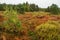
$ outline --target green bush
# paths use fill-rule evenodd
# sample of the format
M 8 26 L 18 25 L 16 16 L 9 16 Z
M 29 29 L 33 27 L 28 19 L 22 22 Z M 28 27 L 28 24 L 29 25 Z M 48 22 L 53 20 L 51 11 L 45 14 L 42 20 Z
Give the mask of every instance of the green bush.
M 32 40 L 39 40 L 38 37 L 38 35 L 36 34 L 37 33 L 30 30 L 28 30 L 28 35 L 31 39 Z
M 6 10 L 3 14 L 5 18 L 6 18 L 8 19 L 4 21 L 2 27 L 5 28 L 5 32 L 11 33 L 15 33 L 21 30 L 22 29 L 21 25 L 21 21 L 18 19 L 17 15 L 17 11 L 13 10 L 13 8 L 12 7 L 8 7 L 7 5 Z

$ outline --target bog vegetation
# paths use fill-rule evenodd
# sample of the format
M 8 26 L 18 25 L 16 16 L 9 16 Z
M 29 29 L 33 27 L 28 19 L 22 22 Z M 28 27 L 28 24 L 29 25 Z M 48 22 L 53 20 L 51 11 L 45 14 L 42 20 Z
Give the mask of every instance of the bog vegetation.
M 5 4 L 0 4 L 0 14 L 1 12 L 0 17 L 0 40 L 60 40 L 60 8 L 55 4 L 53 4 L 47 8 L 42 8 L 38 7 L 38 5 L 33 4 L 29 4 L 27 1 L 26 3 L 16 5 L 8 4 L 3 3 Z

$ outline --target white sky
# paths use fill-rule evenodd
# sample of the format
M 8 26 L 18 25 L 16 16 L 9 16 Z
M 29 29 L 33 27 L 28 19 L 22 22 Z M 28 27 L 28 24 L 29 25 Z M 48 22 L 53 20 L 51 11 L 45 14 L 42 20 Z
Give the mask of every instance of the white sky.
M 57 4 L 60 8 L 60 0 L 0 0 L 0 3 L 4 3 L 11 4 L 17 4 L 22 3 L 28 1 L 30 3 L 34 3 L 38 5 L 40 7 L 45 8 L 49 6 L 54 3 L 55 4 Z

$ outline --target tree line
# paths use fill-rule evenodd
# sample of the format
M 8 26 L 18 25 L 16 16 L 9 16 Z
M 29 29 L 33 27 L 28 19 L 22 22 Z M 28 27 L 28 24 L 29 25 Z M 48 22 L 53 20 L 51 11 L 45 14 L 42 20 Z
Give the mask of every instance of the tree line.
M 15 10 L 20 13 L 29 12 L 40 11 L 51 12 L 53 14 L 58 14 L 60 11 L 59 7 L 55 4 L 51 4 L 53 5 L 46 7 L 48 8 L 40 8 L 38 5 L 34 4 L 29 4 L 27 1 L 26 3 L 22 3 L 21 5 L 21 3 L 16 5 L 8 4 L 2 3 L 4 4 L 0 4 L 0 11 L 5 11 L 5 8 L 8 7 L 8 8 L 12 7 L 13 10 Z
M 8 4 L 3 3 L 5 4 L 0 4 L 0 11 L 4 11 L 6 6 L 11 7 L 15 10 L 17 10 L 19 12 L 28 12 L 39 11 L 39 9 L 38 5 L 33 4 L 29 4 L 27 1 L 26 3 L 16 5 Z
M 50 7 L 49 5 L 45 11 L 47 12 L 51 12 L 53 14 L 60 14 L 60 9 L 56 4 L 52 4 Z

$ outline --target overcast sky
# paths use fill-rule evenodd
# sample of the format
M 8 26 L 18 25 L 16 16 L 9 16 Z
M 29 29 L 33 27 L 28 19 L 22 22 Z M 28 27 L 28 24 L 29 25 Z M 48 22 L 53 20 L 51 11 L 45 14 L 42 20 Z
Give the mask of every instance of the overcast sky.
M 4 3 L 11 4 L 17 4 L 22 3 L 28 1 L 30 3 L 34 3 L 38 5 L 40 7 L 45 8 L 51 5 L 52 4 L 57 4 L 60 8 L 60 0 L 0 0 L 0 3 Z

